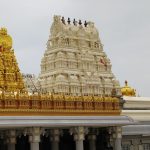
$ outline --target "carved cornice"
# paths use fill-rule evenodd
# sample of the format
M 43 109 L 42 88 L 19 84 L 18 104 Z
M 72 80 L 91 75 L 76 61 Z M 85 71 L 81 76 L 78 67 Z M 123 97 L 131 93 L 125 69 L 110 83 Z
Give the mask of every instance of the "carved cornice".
M 30 96 L 26 94 L 21 94 L 23 95 L 15 95 L 17 96 L 9 95 L 10 96 L 5 95 L 1 95 L 0 98 L 0 115 L 11 115 L 9 116 L 18 115 L 46 115 L 46 116 L 53 115 L 63 115 L 61 116 L 68 115 L 86 115 L 84 116 L 91 115 L 120 115 L 119 99 L 117 98 L 110 97 L 86 96 L 71 96 L 58 94 L 46 95 L 34 95 Z

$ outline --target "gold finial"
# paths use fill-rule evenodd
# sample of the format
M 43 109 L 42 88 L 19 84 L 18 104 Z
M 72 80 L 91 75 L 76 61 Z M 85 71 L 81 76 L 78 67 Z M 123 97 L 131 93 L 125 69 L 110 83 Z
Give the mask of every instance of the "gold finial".
M 0 34 L 5 35 L 7 35 L 7 28 L 3 27 L 0 29 Z
M 136 93 L 134 89 L 129 86 L 128 85 L 127 79 L 125 82 L 125 86 L 121 89 L 121 92 L 123 96 L 136 96 Z
M 128 86 L 128 82 L 129 81 L 125 80 L 125 86 Z
M 11 36 L 7 34 L 7 29 L 3 27 L 3 28 L 0 29 L 0 48 L 1 52 L 3 50 L 10 50 L 12 47 L 12 40 Z

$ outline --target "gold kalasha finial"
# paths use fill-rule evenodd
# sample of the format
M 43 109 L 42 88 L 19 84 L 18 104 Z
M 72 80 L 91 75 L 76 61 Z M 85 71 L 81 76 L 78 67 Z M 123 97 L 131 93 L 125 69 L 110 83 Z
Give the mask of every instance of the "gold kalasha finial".
M 11 36 L 7 34 L 7 29 L 3 27 L 3 28 L 0 29 L 0 51 L 5 50 L 10 50 L 12 47 L 12 40 Z
M 3 27 L 0 29 L 0 34 L 5 35 L 7 35 L 7 28 Z
M 125 86 L 121 89 L 121 92 L 123 96 L 136 96 L 136 91 L 132 88 L 129 86 L 128 85 L 127 79 L 125 82 Z

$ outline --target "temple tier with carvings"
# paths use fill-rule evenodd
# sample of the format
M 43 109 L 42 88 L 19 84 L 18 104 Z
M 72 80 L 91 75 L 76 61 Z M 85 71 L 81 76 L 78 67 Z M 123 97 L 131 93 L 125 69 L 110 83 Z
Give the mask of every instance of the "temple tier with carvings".
M 87 22 L 85 21 L 83 25 L 81 21 L 77 22 L 75 18 L 72 24 L 69 17 L 67 22 L 59 16 L 54 16 L 53 24 L 51 26 L 49 39 L 47 43 L 47 49 L 41 62 L 41 72 L 39 76 L 40 86 L 45 94 L 47 92 L 58 93 L 62 93 L 74 95 L 88 95 L 107 96 L 111 96 L 113 92 L 116 96 L 120 96 L 120 86 L 118 81 L 113 74 L 111 70 L 111 65 L 110 61 L 103 50 L 103 46 L 99 38 L 99 34 L 93 22 Z

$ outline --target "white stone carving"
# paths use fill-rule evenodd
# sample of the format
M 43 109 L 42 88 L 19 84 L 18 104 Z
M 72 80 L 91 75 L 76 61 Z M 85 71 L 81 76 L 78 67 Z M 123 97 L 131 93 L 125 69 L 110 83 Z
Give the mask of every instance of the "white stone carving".
M 50 30 L 50 34 L 49 39 L 47 43 L 47 48 L 41 62 L 41 72 L 39 76 L 40 85 L 46 92 L 65 93 L 79 95 L 83 94 L 88 95 L 111 95 L 112 89 L 116 90 L 117 95 L 120 95 L 120 87 L 119 83 L 115 78 L 111 70 L 111 65 L 110 61 L 103 50 L 102 44 L 99 38 L 99 34 L 97 30 L 92 22 L 88 22 L 87 28 L 83 25 L 78 25 L 76 22 L 76 25 L 63 23 L 60 16 L 54 16 L 54 20 Z

